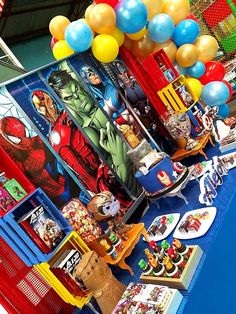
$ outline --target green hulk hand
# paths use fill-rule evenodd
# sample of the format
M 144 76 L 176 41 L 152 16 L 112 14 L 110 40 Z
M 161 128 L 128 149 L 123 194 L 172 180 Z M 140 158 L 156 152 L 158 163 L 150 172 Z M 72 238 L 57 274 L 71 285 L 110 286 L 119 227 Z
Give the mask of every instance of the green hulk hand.
M 127 155 L 128 148 L 126 145 L 119 136 L 120 135 L 116 134 L 114 129 L 109 122 L 107 123 L 106 124 L 106 128 L 100 129 L 100 140 L 99 142 L 102 148 L 110 154 L 112 158 L 112 162 L 118 175 L 121 179 L 124 182 L 128 182 L 129 178 L 129 171 L 130 163 L 129 159 Z

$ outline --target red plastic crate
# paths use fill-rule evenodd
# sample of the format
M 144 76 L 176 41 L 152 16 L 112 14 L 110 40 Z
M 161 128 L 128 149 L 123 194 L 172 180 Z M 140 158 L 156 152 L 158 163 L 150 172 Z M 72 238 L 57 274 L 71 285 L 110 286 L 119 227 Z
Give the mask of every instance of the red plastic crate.
M 59 313 L 68 314 L 73 313 L 74 307 L 64 302 L 48 284 L 34 268 L 27 267 L 3 240 L 0 237 L 0 302 L 9 314 L 55 314 Z

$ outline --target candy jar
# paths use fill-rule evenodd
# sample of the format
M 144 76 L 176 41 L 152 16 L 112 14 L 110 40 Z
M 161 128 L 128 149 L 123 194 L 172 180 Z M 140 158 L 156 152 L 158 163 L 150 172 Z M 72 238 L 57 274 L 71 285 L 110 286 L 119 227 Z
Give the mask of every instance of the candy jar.
M 165 240 L 164 239 L 161 243 L 161 247 L 164 249 L 165 255 L 168 255 L 168 249 L 170 248 L 170 244 Z
M 153 250 L 156 257 L 161 264 L 163 260 L 165 254 L 164 254 L 165 252 L 163 248 L 163 247 L 160 246 L 156 244 L 156 242 L 152 240 L 152 241 L 149 242 L 149 245 L 152 250 Z
M 184 256 L 185 259 L 188 259 L 191 253 L 191 251 L 185 244 L 181 243 L 178 239 L 174 239 L 172 243 L 173 247 L 175 247 L 177 251 L 180 255 Z
M 121 252 L 124 248 L 124 246 L 121 239 L 116 236 L 115 233 L 111 233 L 109 237 L 109 238 L 111 241 L 113 245 L 118 252 Z
M 163 259 L 163 263 L 165 267 L 166 273 L 167 276 L 173 278 L 179 278 L 180 276 L 180 272 L 177 266 L 173 264 L 173 263 L 169 256 L 167 256 Z
M 168 255 L 172 260 L 173 264 L 174 264 L 179 267 L 179 268 L 184 269 L 185 265 L 186 265 L 184 259 L 184 257 L 176 252 L 173 247 L 172 247 L 168 249 Z

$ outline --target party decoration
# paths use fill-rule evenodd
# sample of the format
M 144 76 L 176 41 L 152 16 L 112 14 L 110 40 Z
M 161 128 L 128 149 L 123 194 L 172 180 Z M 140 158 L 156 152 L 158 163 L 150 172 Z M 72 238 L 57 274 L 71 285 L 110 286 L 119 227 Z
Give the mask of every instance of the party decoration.
M 184 44 L 190 43 L 188 44 L 190 44 L 194 43 L 198 36 L 200 31 L 200 28 L 197 22 L 190 19 L 186 19 L 182 21 L 175 27 L 173 35 L 173 40 L 178 47 Z
M 95 36 L 95 32 L 91 29 L 89 22 L 89 20 L 85 18 L 82 18 L 77 21 L 81 21 L 85 23 L 89 26 L 92 31 L 93 35 L 93 38 Z
M 182 75 L 187 76 L 188 72 L 187 73 L 187 68 L 181 66 L 177 63 L 174 64 L 174 65 L 179 74 L 184 74 Z
M 70 23 L 69 19 L 64 16 L 59 15 L 59 16 L 54 17 L 50 22 L 49 25 L 49 29 L 52 36 L 59 40 L 65 39 L 64 38 L 64 34 L 67 27 Z
M 119 47 L 123 45 L 125 37 L 124 33 L 116 27 L 115 27 L 113 31 L 110 33 L 108 34 L 115 38 L 119 46 Z
M 124 41 L 123 45 L 127 50 L 131 50 L 131 49 L 133 42 L 132 40 L 125 35 L 124 36 Z
M 218 116 L 222 117 L 223 118 L 227 118 L 229 116 L 230 112 L 230 107 L 226 104 L 221 105 L 219 107 Z
M 159 13 L 163 12 L 162 11 L 163 4 L 163 0 L 143 0 L 143 2 L 145 5 L 147 9 L 148 13 L 148 21 L 150 21 L 153 17 Z
M 147 18 L 148 14 L 147 9 L 144 3 L 140 0 L 121 0 L 117 5 L 115 8 L 117 20 L 117 27 L 123 31 L 124 32 L 130 34 L 139 32 L 140 30 L 144 28 L 147 23 Z
M 93 34 L 91 29 L 87 24 L 82 21 L 74 21 L 66 28 L 65 35 L 65 39 L 69 46 L 75 51 L 79 52 L 83 52 L 90 48 L 93 40 Z
M 58 60 L 69 56 L 73 54 L 74 52 L 74 50 L 69 46 L 65 40 L 58 40 L 60 41 L 56 42 L 53 48 L 53 53 L 54 57 Z
M 117 42 L 115 38 L 110 35 L 105 34 L 101 34 L 97 36 L 96 36 L 92 43 L 92 51 L 95 58 L 101 62 L 112 62 L 117 56 L 119 51 L 119 47 Z
M 193 95 L 194 93 L 199 100 L 200 97 L 202 92 L 202 88 L 203 88 L 201 83 L 198 79 L 194 78 L 187 78 L 186 80 L 189 87 L 190 87 L 190 91 L 191 91 Z
M 115 7 L 119 1 L 117 0 L 95 0 L 94 2 L 97 4 L 101 3 L 105 3 L 109 5 L 114 8 L 115 8 Z
M 205 71 L 203 76 L 199 78 L 202 84 L 206 84 L 213 81 L 222 81 L 225 75 L 225 69 L 222 63 L 221 63 L 217 61 L 210 61 L 205 64 Z
M 228 87 L 222 82 L 218 81 L 214 81 L 207 84 L 203 87 L 201 98 L 204 103 L 212 107 L 222 105 L 226 102 L 230 94 L 229 91 Z
M 178 49 L 176 53 L 176 60 L 180 66 L 185 67 L 189 67 L 193 65 L 197 61 L 198 57 L 198 51 L 196 47 L 194 45 L 190 44 L 185 44 L 178 48 Z
M 222 82 L 224 82 L 227 86 L 229 90 L 230 95 L 228 99 L 227 98 L 227 102 L 232 98 L 233 92 L 233 88 L 231 84 L 227 81 L 226 80 L 222 80 Z
M 51 48 L 52 50 L 56 42 L 58 42 L 58 38 L 57 40 L 54 36 L 53 38 L 52 36 L 50 44 L 51 46 Z
M 161 43 L 165 42 L 171 38 L 174 31 L 174 24 L 173 20 L 169 15 L 165 14 L 157 14 L 157 15 L 153 17 L 150 21 L 148 25 L 148 30 L 150 38 L 155 42 Z
M 88 21 L 89 19 L 90 13 L 92 9 L 95 5 L 96 4 L 92 4 L 88 6 L 85 12 L 85 17 Z
M 214 59 L 218 50 L 218 44 L 216 40 L 213 36 L 207 35 L 203 35 L 198 37 L 195 43 L 195 45 L 197 48 L 199 52 L 198 60 L 203 62 L 204 63 L 208 62 Z
M 165 0 L 163 4 L 162 13 L 165 13 L 172 17 L 173 20 L 175 25 L 179 23 L 181 21 L 186 18 L 189 13 L 190 7 L 189 1 L 187 0 Z
M 88 18 L 89 22 L 89 24 L 93 30 L 97 33 L 101 34 L 105 33 L 109 33 L 113 31 L 115 27 L 116 23 L 116 15 L 114 10 L 112 7 L 105 3 L 100 3 L 91 8 Z
M 132 40 L 138 40 L 142 38 L 143 38 L 143 37 L 147 32 L 147 30 L 145 26 L 144 28 L 139 31 L 139 32 L 131 34 L 126 34 L 128 35 L 126 36 Z
M 153 41 L 150 39 L 148 35 L 145 35 L 143 38 L 137 41 L 134 41 L 131 47 L 131 50 L 135 57 L 136 56 L 138 58 L 143 59 L 147 57 L 147 56 L 153 52 L 154 46 L 155 45 Z
M 198 61 L 192 66 L 187 68 L 187 71 L 188 75 L 194 78 L 198 78 L 202 77 L 205 72 L 206 68 L 203 62 L 199 61 Z
M 168 56 L 172 63 L 173 61 L 174 63 L 175 59 L 177 48 L 173 41 L 169 40 L 163 43 L 156 43 L 153 52 L 157 51 L 161 49 L 163 49 Z

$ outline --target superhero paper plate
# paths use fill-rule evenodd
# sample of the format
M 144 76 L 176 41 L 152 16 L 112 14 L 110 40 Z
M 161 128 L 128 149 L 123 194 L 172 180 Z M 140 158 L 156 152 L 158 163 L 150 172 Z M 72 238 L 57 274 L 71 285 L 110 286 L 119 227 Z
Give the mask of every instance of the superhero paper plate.
M 149 241 L 154 240 L 155 242 L 160 241 L 166 238 L 174 229 L 178 222 L 180 217 L 180 213 L 176 213 L 172 214 L 169 214 L 163 215 L 156 217 L 150 226 L 147 231 L 148 235 Z
M 178 224 L 174 232 L 173 237 L 173 238 L 182 239 L 190 239 L 197 238 L 202 236 L 208 231 L 214 220 L 216 215 L 217 210 L 216 207 L 204 207 L 206 208 L 202 208 L 186 212 Z

